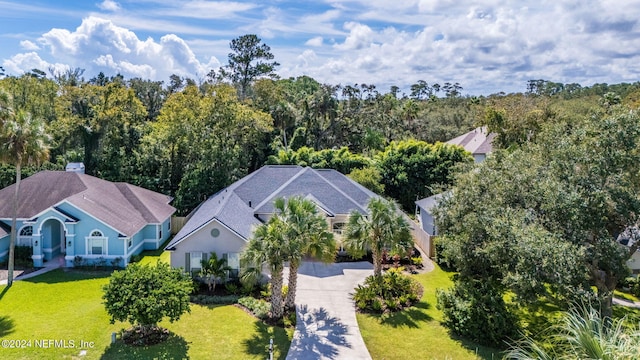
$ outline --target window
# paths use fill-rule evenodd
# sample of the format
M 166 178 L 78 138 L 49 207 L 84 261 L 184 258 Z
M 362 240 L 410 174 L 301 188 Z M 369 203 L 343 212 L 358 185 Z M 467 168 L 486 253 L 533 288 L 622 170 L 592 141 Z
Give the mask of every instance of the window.
M 32 242 L 33 228 L 32 226 L 24 226 L 20 231 L 19 236 L 17 240 L 17 245 L 20 246 L 32 246 Z
M 90 234 L 90 236 L 86 238 L 86 253 L 89 255 L 107 255 L 107 239 L 100 230 L 93 230 Z
M 158 238 L 161 239 L 162 239 L 162 230 L 159 230 L 159 233 Z
M 333 233 L 340 235 L 342 235 L 345 224 L 346 223 L 340 222 L 336 222 L 338 223 L 334 223 L 332 229 Z
M 169 219 L 168 224 L 168 229 L 170 232 L 171 228 L 171 219 Z
M 203 257 L 203 253 L 201 252 L 191 252 L 190 255 L 190 270 L 193 271 L 200 271 L 201 269 L 201 262 Z
M 132 240 L 130 239 L 128 239 L 128 248 L 131 248 L 132 244 Z
M 89 240 L 89 254 L 94 255 L 101 255 L 105 254 L 105 252 L 104 239 L 94 238 Z
M 103 236 L 102 232 L 98 230 L 94 230 L 91 234 L 90 236 L 93 237 L 103 237 Z

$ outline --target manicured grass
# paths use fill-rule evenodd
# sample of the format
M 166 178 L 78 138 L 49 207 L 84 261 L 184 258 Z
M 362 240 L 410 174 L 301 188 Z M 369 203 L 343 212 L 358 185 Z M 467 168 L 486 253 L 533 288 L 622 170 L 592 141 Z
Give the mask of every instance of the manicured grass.
M 376 316 L 365 314 L 357 314 L 357 318 L 364 341 L 373 359 L 498 359 L 502 357 L 498 350 L 482 346 L 465 340 L 457 339 L 451 336 L 446 328 L 441 325 L 442 313 L 436 309 L 436 288 L 446 289 L 452 286 L 450 275 L 437 267 L 429 273 L 414 276 L 424 287 L 425 291 L 422 299 L 416 306 L 406 311 L 389 316 Z
M 235 306 L 208 306 L 192 305 L 191 312 L 172 324 L 168 322 L 160 324 L 174 333 L 169 341 L 155 346 L 138 348 L 125 345 L 119 341 L 111 345 L 111 334 L 131 325 L 124 323 L 109 324 L 109 319 L 102 303 L 102 286 L 108 282 L 108 272 L 85 272 L 57 270 L 28 280 L 15 282 L 11 289 L 0 286 L 0 339 L 5 340 L 31 340 L 31 347 L 24 349 L 12 349 L 0 348 L 0 359 L 46 359 L 77 358 L 81 349 L 69 348 L 71 339 L 78 348 L 80 341 L 93 342 L 93 347 L 85 349 L 87 354 L 81 359 L 180 359 L 184 358 L 249 359 L 266 359 L 269 338 L 273 336 L 276 350 L 275 358 L 284 359 L 289 347 L 291 334 L 287 334 L 284 329 L 266 326 Z M 66 340 L 67 349 L 52 343 L 50 348 L 38 348 L 35 341 L 50 340 Z
M 143 258 L 138 262 L 142 265 L 150 264 L 154 265 L 159 261 L 165 263 L 170 264 L 170 253 L 167 251 L 161 251 L 155 250 L 157 251 L 142 252 Z
M 624 300 L 634 302 L 640 302 L 640 299 L 632 294 L 618 290 L 615 290 L 614 293 L 614 297 Z

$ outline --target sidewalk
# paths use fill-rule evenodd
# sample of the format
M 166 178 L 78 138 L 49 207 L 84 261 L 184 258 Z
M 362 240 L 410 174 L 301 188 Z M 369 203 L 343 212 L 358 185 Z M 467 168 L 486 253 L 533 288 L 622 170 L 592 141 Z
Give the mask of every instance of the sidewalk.
M 44 274 L 53 270 L 60 268 L 64 266 L 64 256 L 60 256 L 55 258 L 50 261 L 46 262 L 44 267 L 32 272 L 25 274 L 21 274 L 14 278 L 14 281 L 18 281 L 23 280 Z M 7 285 L 7 280 L 0 280 L 0 285 Z

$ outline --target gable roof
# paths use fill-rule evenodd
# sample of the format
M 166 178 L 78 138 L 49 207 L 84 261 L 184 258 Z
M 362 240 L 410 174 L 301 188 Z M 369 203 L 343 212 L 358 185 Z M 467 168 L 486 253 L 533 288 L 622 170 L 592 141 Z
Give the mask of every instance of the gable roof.
M 11 228 L 10 226 L 0 221 L 0 238 L 2 238 L 10 234 Z
M 487 127 L 480 127 L 473 130 L 448 141 L 445 143 L 462 146 L 467 151 L 474 155 L 479 154 L 487 154 L 492 152 L 492 142 L 496 134 L 494 133 L 487 133 Z
M 312 201 L 331 217 L 337 214 L 348 214 L 354 210 L 367 214 L 366 206 L 370 199 L 379 196 L 335 170 L 325 169 L 320 170 L 294 165 L 267 165 L 239 180 L 228 187 L 213 195 L 192 212 L 186 224 L 165 248 L 171 250 L 188 236 L 215 220 L 222 223 L 246 241 L 250 238 L 253 228 L 261 223 L 256 215 L 274 213 L 273 203 L 276 198 L 281 197 L 303 196 Z
M 48 208 L 54 208 L 62 202 L 66 202 L 113 228 L 126 236 L 132 236 L 149 223 L 160 223 L 167 219 L 176 209 L 168 204 L 172 199 L 168 196 L 125 183 L 114 183 L 88 175 L 73 172 L 55 171 L 41 171 L 21 181 L 20 192 L 20 203 L 18 209 L 18 218 L 29 219 L 41 213 Z M 10 218 L 12 213 L 12 200 L 15 184 L 0 190 L 0 218 Z
M 432 195 L 432 196 L 415 201 L 415 204 L 422 209 L 426 210 L 427 212 L 431 213 L 433 208 L 437 205 L 437 203 L 443 195 L 443 193 L 439 193 L 441 194 Z

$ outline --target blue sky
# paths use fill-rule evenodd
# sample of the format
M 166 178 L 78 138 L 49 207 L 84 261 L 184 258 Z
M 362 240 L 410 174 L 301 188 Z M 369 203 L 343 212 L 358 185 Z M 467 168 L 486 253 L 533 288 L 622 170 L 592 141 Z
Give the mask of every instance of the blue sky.
M 34 68 L 58 71 L 77 67 L 85 69 L 85 78 L 92 78 L 99 72 L 167 81 L 171 73 L 202 80 L 210 70 L 226 64 L 230 39 L 253 32 L 270 46 L 280 66 L 277 71 L 283 77 L 308 75 L 323 83 L 336 84 L 374 84 L 382 91 L 387 91 L 392 84 L 404 89 L 421 79 L 431 83 L 458 82 L 463 88 L 463 94 L 486 95 L 500 91 L 513 92 L 525 91 L 527 79 L 539 79 L 580 84 L 632 82 L 640 80 L 640 0 L 613 1 L 567 0 L 546 1 L 387 0 L 245 1 L 163 0 L 13 1 L 0 0 L 0 64 L 10 74 L 17 75 Z

